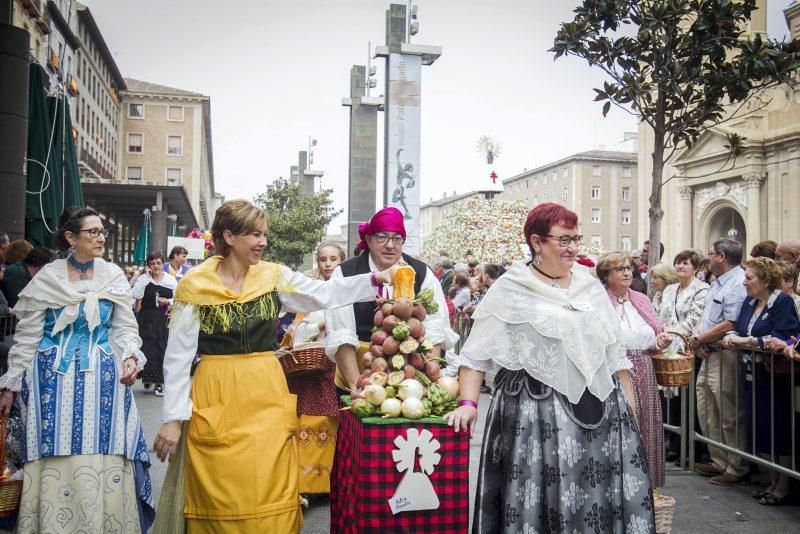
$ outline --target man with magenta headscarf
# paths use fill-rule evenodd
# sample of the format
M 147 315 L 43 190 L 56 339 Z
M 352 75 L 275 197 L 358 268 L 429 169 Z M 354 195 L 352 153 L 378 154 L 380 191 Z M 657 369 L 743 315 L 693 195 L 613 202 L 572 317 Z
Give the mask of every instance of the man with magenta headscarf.
M 434 355 L 439 356 L 442 348 L 451 349 L 459 338 L 451 329 L 444 295 L 438 280 L 426 264 L 402 252 L 406 234 L 402 212 L 392 207 L 387 207 L 377 212 L 370 221 L 359 226 L 360 242 L 358 246 L 364 253 L 339 265 L 333 273 L 331 279 L 346 277 L 384 270 L 403 260 L 415 270 L 415 294 L 426 288 L 432 290 L 439 309 L 437 313 L 428 315 L 423 323 L 426 330 L 426 338 L 435 345 Z M 374 324 L 375 302 L 367 302 L 325 311 L 326 333 L 325 346 L 327 355 L 336 361 L 337 365 L 335 384 L 341 395 L 357 389 L 358 380 L 364 368 L 362 358 L 368 347 Z M 377 286 L 376 297 L 392 298 L 392 286 Z

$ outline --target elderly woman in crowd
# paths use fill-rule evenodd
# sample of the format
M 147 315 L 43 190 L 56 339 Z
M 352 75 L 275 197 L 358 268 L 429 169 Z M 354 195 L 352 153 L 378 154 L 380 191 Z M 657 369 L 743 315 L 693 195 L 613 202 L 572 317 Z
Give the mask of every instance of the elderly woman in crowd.
M 798 316 L 800 316 L 800 295 L 797 294 L 797 282 L 800 271 L 794 264 L 784 261 L 780 261 L 778 264 L 781 270 L 781 291 L 791 297 L 794 303 Z
M 139 377 L 147 391 L 153 385 L 153 393 L 157 396 L 163 396 L 163 365 L 168 337 L 167 317 L 173 301 L 173 294 L 177 285 L 176 277 L 164 271 L 164 255 L 159 251 L 151 251 L 147 258 L 148 272 L 141 275 L 137 280 L 132 289 L 139 328 L 139 334 L 142 340 L 142 350 L 147 358 L 147 363 Z
M 662 295 L 665 288 L 677 281 L 675 268 L 671 265 L 664 263 L 658 263 L 649 272 L 648 281 L 654 290 L 652 301 L 654 309 L 658 312 L 662 302 Z
M 601 256 L 596 269 L 598 277 L 606 288 L 608 297 L 614 307 L 616 316 L 621 325 L 624 345 L 628 357 L 632 363 L 631 373 L 633 386 L 633 396 L 628 399 L 635 408 L 636 419 L 644 446 L 652 484 L 654 488 L 664 486 L 664 450 L 661 408 L 651 355 L 653 351 L 663 349 L 672 342 L 672 336 L 662 332 L 663 328 L 647 296 L 631 290 L 632 268 L 630 256 L 625 253 L 614 252 Z
M 523 231 L 531 253 L 532 263 L 515 262 L 509 271 L 493 283 L 472 316 L 475 320 L 472 332 L 459 355 L 461 396 L 458 408 L 446 417 L 456 431 L 473 429 L 477 416 L 477 403 L 482 377 L 496 363 L 500 368 L 495 380 L 496 391 L 488 411 L 481 456 L 472 532 L 562 532 L 583 531 L 610 532 L 653 532 L 654 524 L 650 481 L 640 439 L 620 386 L 630 389 L 629 362 L 625 355 L 621 325 L 603 289 L 586 269 L 574 267 L 580 239 L 577 214 L 557 204 L 543 202 L 530 211 Z
M 154 516 L 148 472 L 150 461 L 131 387 L 145 362 L 131 304 L 131 290 L 120 268 L 103 260 L 106 233 L 98 213 L 91 208 L 76 207 L 63 210 L 55 240 L 61 251 L 69 251 L 66 259 L 58 260 L 44 267 L 20 294 L 14 311 L 20 318 L 9 360 L 10 370 L 0 378 L 0 412 L 7 415 L 16 395 L 26 429 L 23 485 L 17 533 L 60 532 L 147 532 Z
M 775 261 L 762 256 L 742 263 L 745 270 L 745 286 L 748 296 L 743 304 L 736 323 L 736 330 L 728 333 L 723 339 L 723 347 L 730 349 L 740 349 L 745 363 L 745 396 L 749 422 L 757 414 L 754 432 L 752 422 L 747 425 L 750 434 L 750 441 L 755 453 L 767 458 L 777 455 L 782 466 L 790 467 L 791 443 L 791 422 L 792 418 L 791 393 L 791 375 L 779 370 L 788 366 L 781 355 L 765 355 L 747 350 L 756 348 L 765 349 L 781 349 L 789 338 L 800 333 L 800 323 L 792 298 L 781 291 L 781 269 Z M 761 504 L 774 506 L 786 504 L 789 490 L 789 476 L 770 470 L 771 482 L 768 488 L 753 493 L 754 497 L 760 499 Z
M 460 311 L 467 305 L 468 305 L 471 299 L 471 291 L 468 276 L 460 272 L 455 275 L 453 286 L 453 303 L 457 310 Z
M 695 250 L 688 249 L 680 252 L 675 256 L 673 263 L 677 282 L 669 285 L 663 290 L 660 306 L 658 310 L 659 318 L 666 331 L 675 332 L 689 338 L 699 322 L 705 308 L 705 299 L 710 286 L 696 277 L 701 261 L 699 254 Z M 664 389 L 665 401 L 668 405 L 669 423 L 675 425 L 680 425 L 680 406 L 679 397 L 672 395 L 672 390 Z M 669 450 L 666 457 L 669 462 L 678 457 L 680 445 L 678 434 L 670 433 Z M 696 368 L 699 368 L 700 360 L 696 360 Z

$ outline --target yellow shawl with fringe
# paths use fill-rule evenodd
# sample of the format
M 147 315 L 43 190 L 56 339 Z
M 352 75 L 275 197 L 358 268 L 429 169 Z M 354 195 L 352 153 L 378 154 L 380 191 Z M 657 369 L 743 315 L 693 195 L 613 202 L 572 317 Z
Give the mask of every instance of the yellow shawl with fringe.
M 255 316 L 263 320 L 273 320 L 277 317 L 278 311 L 275 301 L 270 294 L 277 289 L 280 273 L 280 265 L 263 261 L 250 267 L 245 277 L 241 293 L 235 294 L 223 284 L 217 273 L 222 256 L 213 256 L 187 272 L 177 286 L 174 298 L 176 305 L 170 320 L 175 320 L 185 304 L 191 304 L 197 309 L 201 332 L 210 334 L 216 331 L 228 332 L 234 321 L 243 323 Z

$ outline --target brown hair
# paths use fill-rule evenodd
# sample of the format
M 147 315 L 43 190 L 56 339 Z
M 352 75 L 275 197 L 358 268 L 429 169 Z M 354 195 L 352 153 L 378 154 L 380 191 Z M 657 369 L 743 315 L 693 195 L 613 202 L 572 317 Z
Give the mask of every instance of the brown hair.
M 630 253 L 626 252 L 609 252 L 600 257 L 597 263 L 596 272 L 599 279 L 603 285 L 607 285 L 608 276 L 612 270 L 627 260 L 632 264 L 632 259 Z
M 678 253 L 675 257 L 673 262 L 673 266 L 678 264 L 686 260 L 688 260 L 695 269 L 699 271 L 702 261 L 698 253 L 694 250 L 690 249 L 686 249 Z M 708 263 L 710 264 L 710 260 Z
M 791 281 L 796 292 L 797 285 L 797 281 L 800 271 L 793 263 L 785 261 L 778 261 L 777 263 L 781 271 L 781 275 L 782 281 Z
M 469 287 L 469 277 L 466 275 L 462 273 L 457 273 L 454 278 L 453 282 L 459 284 L 459 286 L 464 287 Z
M 256 231 L 261 223 L 267 224 L 267 217 L 263 210 L 246 200 L 241 199 L 224 202 L 217 210 L 211 230 L 213 243 L 218 254 L 225 256 L 230 252 L 230 246 L 225 242 L 224 234 L 226 230 L 235 235 L 244 235 L 250 232 Z
M 760 242 L 753 246 L 749 255 L 753 258 L 762 257 L 766 257 L 774 260 L 776 255 L 776 250 L 778 246 L 778 243 L 772 240 L 766 240 Z
M 12 264 L 17 263 L 23 260 L 27 255 L 34 248 L 32 244 L 24 240 L 13 240 L 5 250 L 6 264 Z
M 147 258 L 146 263 L 149 267 L 150 262 L 160 259 L 164 264 L 165 262 L 165 258 L 162 252 L 157 250 L 156 251 L 152 251 L 148 254 Z
M 742 267 L 751 269 L 757 277 L 765 283 L 770 291 L 773 291 L 780 288 L 782 276 L 782 270 L 776 261 L 766 257 L 756 257 L 741 263 Z
M 59 225 L 54 238 L 54 243 L 59 250 L 64 251 L 70 249 L 70 244 L 65 235 L 68 231 L 77 236 L 83 226 L 84 220 L 88 217 L 95 216 L 99 217 L 99 213 L 92 208 L 79 206 L 64 207 L 59 218 Z

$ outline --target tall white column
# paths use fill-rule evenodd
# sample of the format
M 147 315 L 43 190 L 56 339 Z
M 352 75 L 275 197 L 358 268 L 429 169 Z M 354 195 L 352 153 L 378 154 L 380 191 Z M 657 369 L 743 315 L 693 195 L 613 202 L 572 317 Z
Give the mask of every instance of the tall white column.
M 678 188 L 680 200 L 680 217 L 679 221 L 680 229 L 679 236 L 680 242 L 677 248 L 681 250 L 694 247 L 692 230 L 693 230 L 693 208 L 692 204 L 693 192 L 692 188 L 686 185 L 686 180 L 684 180 L 684 184 Z
M 760 191 L 761 184 L 763 183 L 765 176 L 760 173 L 749 173 L 742 176 L 743 181 L 746 185 L 747 205 L 746 234 L 747 238 L 747 249 L 751 248 L 762 239 L 761 234 Z

